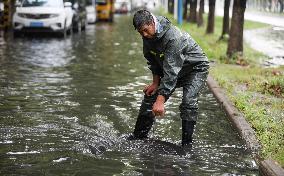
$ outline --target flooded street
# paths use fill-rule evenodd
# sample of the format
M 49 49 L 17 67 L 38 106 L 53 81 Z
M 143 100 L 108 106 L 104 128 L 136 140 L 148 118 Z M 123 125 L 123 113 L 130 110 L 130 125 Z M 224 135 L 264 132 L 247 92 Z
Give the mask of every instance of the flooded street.
M 282 65 L 284 65 L 284 27 L 279 27 L 273 26 L 275 27 L 259 28 L 261 29 L 245 30 L 244 33 L 244 39 L 250 46 L 252 48 L 270 57 L 271 59 L 263 61 L 262 62 L 263 65 L 268 66 L 276 67 Z
M 166 117 L 156 122 L 155 132 L 150 135 L 156 140 L 142 141 L 128 141 L 124 138 L 133 131 L 136 118 L 143 95 L 142 90 L 145 84 L 151 82 L 151 76 L 142 54 L 142 42 L 139 35 L 134 30 L 130 16 L 116 16 L 114 24 L 100 23 L 87 27 L 86 32 L 75 34 L 64 39 L 52 38 L 8 38 L 0 46 L 0 175 L 137 175 L 258 175 L 258 170 L 250 153 L 246 149 L 245 145 L 231 125 L 211 93 L 205 88 L 200 97 L 200 113 L 192 149 L 184 149 L 180 147 L 181 125 L 178 108 L 182 91 L 178 90 L 166 104 Z M 92 154 L 91 150 L 96 150 L 97 154 Z

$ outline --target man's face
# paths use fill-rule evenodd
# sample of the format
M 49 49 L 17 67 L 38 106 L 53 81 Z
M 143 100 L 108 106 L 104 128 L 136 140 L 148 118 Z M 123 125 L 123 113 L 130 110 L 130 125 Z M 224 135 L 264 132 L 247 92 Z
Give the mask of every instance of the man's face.
M 144 37 L 150 39 L 154 38 L 155 34 L 155 25 L 153 21 L 152 24 L 151 22 L 148 26 L 147 24 L 142 26 L 138 31 L 142 37 Z

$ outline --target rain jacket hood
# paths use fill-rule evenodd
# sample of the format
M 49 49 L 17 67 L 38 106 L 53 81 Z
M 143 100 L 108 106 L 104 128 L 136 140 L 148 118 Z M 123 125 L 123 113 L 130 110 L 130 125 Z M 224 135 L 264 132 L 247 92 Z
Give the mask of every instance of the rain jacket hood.
M 156 18 L 155 23 L 158 23 L 154 25 L 156 25 L 156 33 L 154 39 L 155 40 L 157 40 L 161 38 L 167 31 L 170 27 L 171 26 L 171 22 L 165 17 L 160 16 L 158 17 L 154 17 Z
M 163 95 L 167 99 L 171 94 L 175 88 L 178 81 L 186 80 L 195 72 L 208 71 L 209 67 L 209 63 L 207 58 L 202 50 L 199 46 L 191 37 L 188 33 L 182 31 L 173 25 L 171 23 L 166 17 L 161 16 L 157 16 L 156 19 L 157 22 L 156 27 L 156 33 L 154 38 L 149 39 L 142 37 L 143 41 L 143 53 L 148 62 L 149 68 L 152 71 L 153 75 L 159 75 L 161 78 L 160 84 L 158 90 L 158 94 Z

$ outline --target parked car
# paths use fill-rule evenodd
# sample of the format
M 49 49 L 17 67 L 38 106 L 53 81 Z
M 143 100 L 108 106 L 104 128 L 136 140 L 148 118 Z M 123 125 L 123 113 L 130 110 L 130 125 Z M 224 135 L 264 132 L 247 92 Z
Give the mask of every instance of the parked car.
M 157 6 L 158 3 L 157 0 L 146 0 L 148 1 L 144 1 L 144 2 L 146 9 L 153 11 Z
M 0 2 L 0 25 L 3 24 L 4 6 L 3 2 Z M 0 27 L 2 27 L 0 26 Z
M 115 9 L 115 13 L 127 13 L 131 11 L 131 5 L 129 0 L 116 0 L 114 5 Z
M 86 9 L 87 13 L 87 20 L 88 24 L 92 24 L 96 22 L 96 7 L 95 0 L 88 0 L 87 3 Z
M 3 13 L 4 9 L 4 3 L 2 2 L 0 2 L 0 13 Z
M 72 22 L 73 30 L 73 31 L 78 32 L 78 31 L 85 30 L 87 23 L 87 19 L 86 4 L 85 0 L 70 0 L 70 2 L 71 2 L 74 15 Z
M 71 7 L 73 5 L 69 2 L 63 2 L 63 0 L 23 0 L 18 6 L 13 16 L 13 30 L 15 34 L 22 32 L 55 32 L 59 33 L 63 36 L 66 36 L 68 32 L 71 32 L 72 28 L 72 21 L 74 14 Z

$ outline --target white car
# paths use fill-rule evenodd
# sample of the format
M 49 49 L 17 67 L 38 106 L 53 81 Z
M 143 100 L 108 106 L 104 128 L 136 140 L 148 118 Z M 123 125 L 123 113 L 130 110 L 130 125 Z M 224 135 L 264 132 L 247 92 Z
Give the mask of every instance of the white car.
M 90 25 L 91 24 L 96 22 L 96 10 L 95 5 L 88 5 L 89 6 L 86 6 L 87 17 L 87 21 Z
M 4 11 L 4 6 L 3 2 L 0 2 L 0 12 Z
M 63 0 L 23 0 L 21 4 L 17 7 L 13 17 L 13 29 L 15 33 L 22 32 L 58 32 L 64 36 L 66 36 L 67 32 L 71 32 L 72 28 L 72 20 L 74 13 L 71 7 L 73 5 L 69 2 L 63 2 Z
M 116 0 L 114 5 L 115 11 L 115 13 L 127 13 L 131 11 L 131 2 L 130 4 L 129 0 Z

